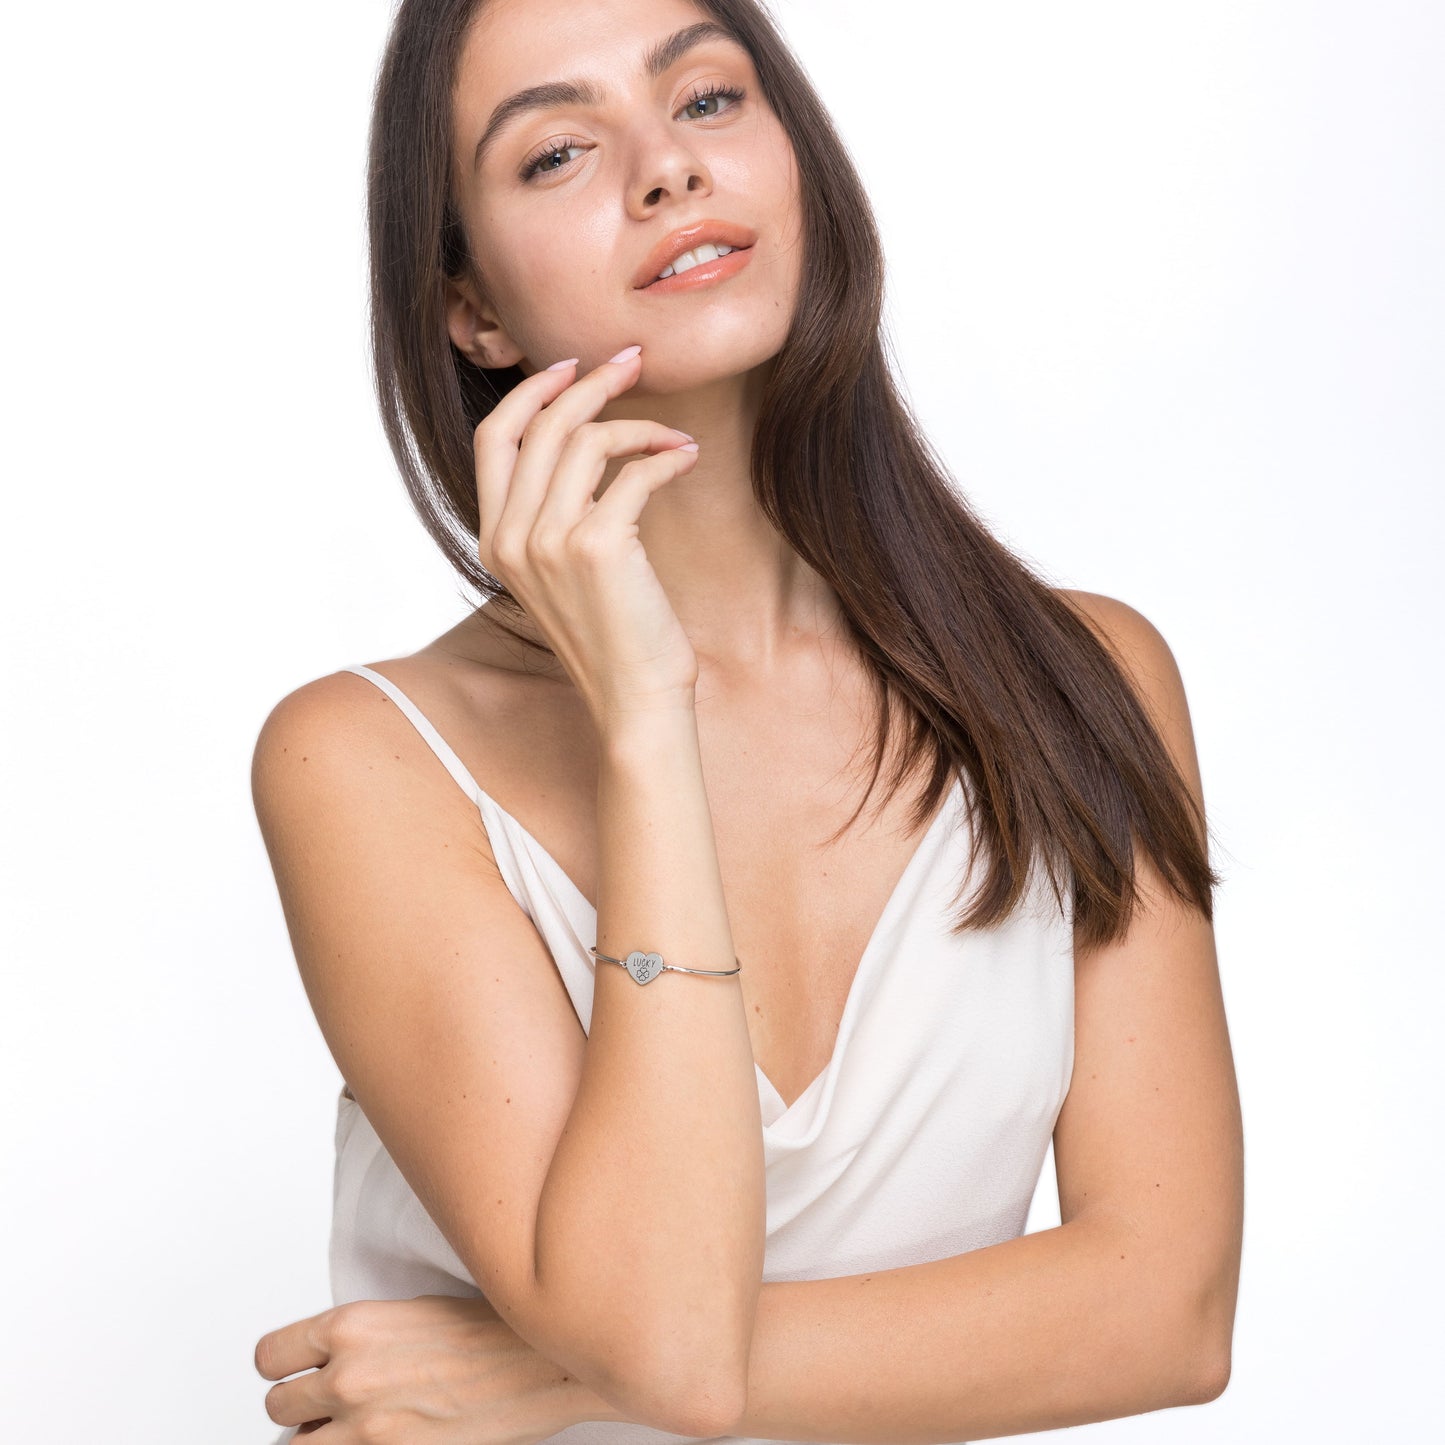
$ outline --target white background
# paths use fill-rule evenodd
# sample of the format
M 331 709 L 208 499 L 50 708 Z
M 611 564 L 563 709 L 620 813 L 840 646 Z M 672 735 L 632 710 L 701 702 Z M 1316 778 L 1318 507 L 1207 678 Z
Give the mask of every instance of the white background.
M 1217 1403 L 1085 1427 L 1093 1440 L 1436 1440 L 1441 1299 L 1440 580 L 1445 219 L 1445 10 L 1433 3 L 896 3 L 790 0 L 775 10 L 835 115 L 873 195 L 889 258 L 888 322 L 907 394 L 983 517 L 1055 582 L 1122 597 L 1163 631 L 1185 675 L 1222 871 L 1216 931 L 1246 1120 L 1247 1224 L 1232 1383 Z M 382 0 L 216 6 L 142 1 L 18 9 L 6 43 L 4 691 L 3 1314 L 3 1435 L 30 1445 L 263 1445 L 274 1437 L 250 1354 L 259 1334 L 327 1306 L 326 1254 L 336 1073 L 300 987 L 249 798 L 250 748 L 273 702 L 313 676 L 412 650 L 460 617 L 463 594 L 411 514 L 374 416 L 364 343 L 363 161 L 370 88 L 391 10 Z M 1029 1228 L 1058 1222 L 1050 1165 Z

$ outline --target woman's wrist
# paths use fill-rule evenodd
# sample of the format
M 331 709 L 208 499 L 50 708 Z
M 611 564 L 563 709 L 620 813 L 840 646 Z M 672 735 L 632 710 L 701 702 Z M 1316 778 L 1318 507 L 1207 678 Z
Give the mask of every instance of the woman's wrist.
M 658 757 L 659 753 L 675 746 L 680 742 L 685 746 L 697 747 L 697 718 L 695 707 L 690 699 L 680 697 L 674 705 L 662 705 L 621 713 L 611 713 L 597 724 L 600 756 L 605 765 L 626 769 L 639 766 L 645 768 Z

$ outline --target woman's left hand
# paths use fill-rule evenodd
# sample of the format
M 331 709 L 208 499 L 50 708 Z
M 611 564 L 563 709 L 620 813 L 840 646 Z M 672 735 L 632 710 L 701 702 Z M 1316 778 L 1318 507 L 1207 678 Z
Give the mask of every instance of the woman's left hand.
M 263 1335 L 255 1350 L 255 1368 L 263 1378 L 282 1381 L 267 1392 L 264 1408 L 277 1425 L 299 1425 L 298 1436 L 320 1433 L 322 1441 L 342 1445 L 365 1441 L 378 1445 L 531 1445 L 583 1420 L 621 1418 L 614 1409 L 558 1365 L 539 1354 L 504 1323 L 485 1299 L 426 1295 L 407 1300 L 367 1300 L 337 1306 Z

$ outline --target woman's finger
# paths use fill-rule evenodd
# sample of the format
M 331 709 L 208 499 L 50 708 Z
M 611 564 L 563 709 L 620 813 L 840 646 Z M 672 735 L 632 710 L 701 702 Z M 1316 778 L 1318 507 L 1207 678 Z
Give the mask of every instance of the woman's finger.
M 278 1426 L 300 1426 L 311 1422 L 331 1419 L 335 1401 L 324 1389 L 326 1374 L 324 1370 L 310 1370 L 294 1379 L 284 1381 L 271 1387 L 264 1398 L 264 1407 L 269 1418 Z
M 530 421 L 573 382 L 574 366 L 568 366 L 555 370 L 549 369 L 535 373 L 513 388 L 473 430 L 473 453 L 478 502 L 480 561 L 491 572 L 492 554 L 490 544 L 508 492 L 522 434 Z
M 573 429 L 560 448 L 557 466 L 531 525 L 532 536 L 564 538 L 590 510 L 589 506 L 604 477 L 608 462 L 621 457 L 656 454 L 675 449 L 691 440 L 683 434 L 660 423 L 644 419 L 621 419 L 605 422 L 583 422 Z
M 639 378 L 639 349 L 602 365 L 541 406 L 546 388 L 528 388 L 534 415 L 518 427 L 526 408 L 514 407 L 478 425 L 475 441 L 479 506 L 478 559 L 531 617 L 599 723 L 641 699 L 683 697 L 696 682 L 697 659 L 686 634 L 638 539 L 634 521 L 650 492 L 693 464 L 682 434 L 653 421 L 623 418 L 598 423 L 597 412 Z M 598 515 L 594 498 L 610 456 L 669 456 L 680 449 L 686 453 L 635 477 L 620 501 L 602 513 L 604 519 L 630 515 L 610 530 L 593 526 L 586 533 L 587 560 L 600 564 L 583 569 L 557 565 L 557 559 L 576 558 L 575 536 L 582 523 Z M 538 519 L 551 496 L 544 522 Z
M 259 1375 L 268 1380 L 280 1380 L 301 1370 L 316 1368 L 326 1363 L 330 1356 L 327 1340 L 327 1319 L 334 1311 L 328 1310 L 267 1333 L 257 1342 L 254 1354 L 254 1365 Z
M 637 523 L 651 495 L 665 485 L 688 471 L 699 455 L 695 444 L 670 448 L 655 455 L 637 459 L 624 465 L 602 496 L 575 530 L 580 539 L 594 528 L 616 529 Z
M 571 432 L 581 423 L 593 420 L 605 405 L 632 386 L 640 374 L 640 357 L 634 356 L 621 362 L 606 362 L 572 384 L 527 422 L 516 440 L 505 497 L 494 530 L 511 529 L 514 523 L 525 537 L 548 490 L 560 453 Z

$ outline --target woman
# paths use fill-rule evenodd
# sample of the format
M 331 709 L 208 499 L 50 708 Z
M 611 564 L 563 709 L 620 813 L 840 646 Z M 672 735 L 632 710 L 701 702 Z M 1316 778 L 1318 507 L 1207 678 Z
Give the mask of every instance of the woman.
M 952 1441 L 1048 1428 L 1215 1398 L 1228 1378 L 1242 1213 L 1240 1121 L 1212 938 L 1212 887 L 1200 782 L 1179 670 L 1157 630 L 1122 602 L 1047 587 L 973 517 L 909 418 L 884 363 L 879 242 L 855 171 L 808 82 L 755 0 L 403 0 L 376 89 L 369 190 L 375 362 L 387 434 L 424 524 L 486 604 L 414 654 L 317 678 L 278 703 L 256 744 L 254 797 L 308 996 L 343 1075 L 331 1260 L 336 1307 L 265 1335 L 256 1356 L 274 1423 L 341 1441 L 783 1439 Z M 1051 1135 L 1063 1224 L 1021 1234 Z

